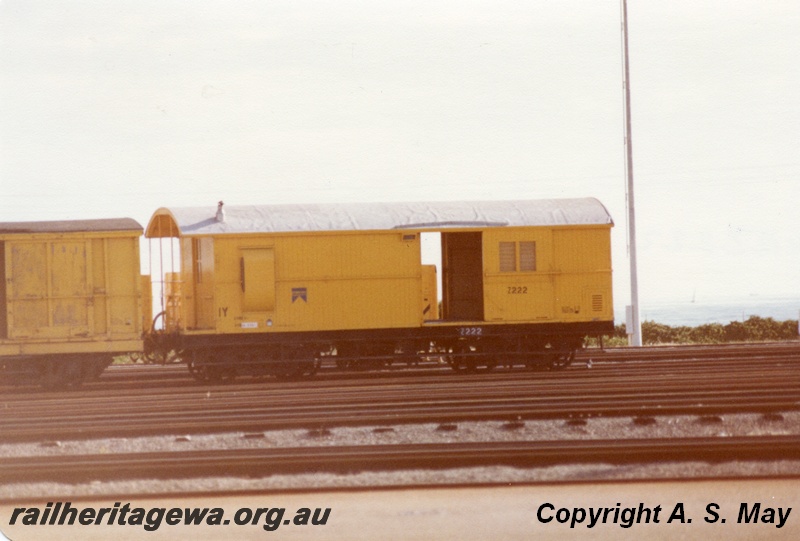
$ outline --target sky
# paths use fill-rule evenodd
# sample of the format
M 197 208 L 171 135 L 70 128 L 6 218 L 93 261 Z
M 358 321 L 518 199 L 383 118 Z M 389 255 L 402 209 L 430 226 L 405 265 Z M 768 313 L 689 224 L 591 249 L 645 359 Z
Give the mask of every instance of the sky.
M 616 224 L 612 234 L 615 306 L 627 305 L 630 293 L 627 226 L 621 10 L 619 0 L 437 1 L 152 1 L 0 0 L 0 222 L 131 216 L 144 225 L 158 207 L 227 204 L 535 199 L 597 196 L 611 212 Z M 678 0 L 655 2 L 628 1 L 632 138 L 640 303 L 718 298 L 800 297 L 800 135 L 800 3 L 795 0 Z

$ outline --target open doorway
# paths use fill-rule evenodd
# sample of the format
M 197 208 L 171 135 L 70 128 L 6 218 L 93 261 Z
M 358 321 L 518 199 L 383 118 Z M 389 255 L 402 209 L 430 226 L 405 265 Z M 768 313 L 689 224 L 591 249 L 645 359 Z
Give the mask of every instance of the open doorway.
M 443 282 L 442 286 L 443 296 L 443 318 L 447 320 L 482 321 L 484 317 L 483 288 L 482 232 L 456 232 L 454 233 L 442 233 Z
M 436 321 L 441 319 L 442 266 L 441 233 L 437 232 L 421 232 L 420 237 L 420 243 L 421 251 L 420 255 L 422 268 L 423 321 Z
M 421 264 L 426 265 L 436 265 L 437 286 L 442 306 L 440 316 L 443 320 L 458 321 L 484 321 L 483 283 L 482 232 L 423 232 L 421 236 Z

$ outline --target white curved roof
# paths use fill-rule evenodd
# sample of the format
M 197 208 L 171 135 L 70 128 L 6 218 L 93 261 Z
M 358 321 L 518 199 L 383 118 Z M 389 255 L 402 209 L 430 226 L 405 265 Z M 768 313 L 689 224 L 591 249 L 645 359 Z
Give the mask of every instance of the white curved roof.
M 527 226 L 598 225 L 613 225 L 612 219 L 605 207 L 595 198 L 512 201 L 327 204 L 304 204 L 249 206 L 223 206 L 224 218 L 217 218 L 218 206 L 173 208 L 160 208 L 153 215 L 145 233 L 147 237 L 157 237 L 229 234 L 410 229 L 425 230 Z

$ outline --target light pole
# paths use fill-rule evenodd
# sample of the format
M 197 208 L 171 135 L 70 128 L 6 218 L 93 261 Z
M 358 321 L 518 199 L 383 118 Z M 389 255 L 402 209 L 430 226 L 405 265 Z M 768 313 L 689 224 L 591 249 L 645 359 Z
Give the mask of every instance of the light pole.
M 627 0 L 622 0 L 622 21 L 624 69 L 625 119 L 625 127 L 627 190 L 627 203 L 628 219 L 630 275 L 631 289 L 631 305 L 626 324 L 629 337 L 629 345 L 636 346 L 642 346 L 641 329 L 641 323 L 639 317 L 639 307 L 635 221 L 632 144 L 630 88 L 627 18 Z

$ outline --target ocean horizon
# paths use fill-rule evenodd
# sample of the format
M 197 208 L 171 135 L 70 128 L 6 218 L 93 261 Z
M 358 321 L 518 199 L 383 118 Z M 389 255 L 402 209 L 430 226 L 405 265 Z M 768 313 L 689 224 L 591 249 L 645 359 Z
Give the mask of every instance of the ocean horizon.
M 769 297 L 753 296 L 751 297 L 711 300 L 703 300 L 678 302 L 658 301 L 649 302 L 640 300 L 640 320 L 675 326 L 696 326 L 713 323 L 727 324 L 733 321 L 742 322 L 752 316 L 771 318 L 777 321 L 797 320 L 800 315 L 800 297 Z M 615 306 L 615 324 L 625 324 L 625 305 Z

